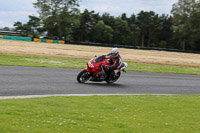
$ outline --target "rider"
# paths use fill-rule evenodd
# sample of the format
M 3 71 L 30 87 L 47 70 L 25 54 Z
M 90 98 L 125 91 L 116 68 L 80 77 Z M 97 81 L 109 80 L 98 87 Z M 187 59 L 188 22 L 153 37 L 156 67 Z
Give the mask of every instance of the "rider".
M 110 59 L 111 66 L 104 66 L 104 67 L 107 72 L 109 76 L 108 78 L 112 78 L 110 79 L 114 78 L 114 73 L 115 75 L 114 70 L 121 65 L 122 61 L 122 59 L 120 55 L 119 56 L 119 52 L 118 48 L 113 48 L 110 53 L 104 56 L 103 59 Z

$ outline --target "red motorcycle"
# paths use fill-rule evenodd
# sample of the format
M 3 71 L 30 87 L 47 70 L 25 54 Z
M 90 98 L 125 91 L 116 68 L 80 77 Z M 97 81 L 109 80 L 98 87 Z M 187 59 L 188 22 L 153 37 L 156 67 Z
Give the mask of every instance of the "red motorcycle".
M 126 62 L 122 62 L 119 67 L 118 67 L 114 70 L 114 74 L 113 77 L 111 77 L 109 76 L 107 71 L 105 70 L 105 66 L 109 66 L 111 65 L 111 61 L 108 59 L 103 59 L 103 56 L 97 56 L 93 58 L 87 63 L 87 68 L 86 68 L 79 73 L 77 77 L 77 81 L 80 83 L 84 83 L 89 80 L 90 81 L 99 82 L 106 81 L 108 83 L 112 83 L 116 82 L 119 78 L 121 74 L 121 71 L 126 72 L 125 69 L 126 67 L 127 69 L 128 65 Z

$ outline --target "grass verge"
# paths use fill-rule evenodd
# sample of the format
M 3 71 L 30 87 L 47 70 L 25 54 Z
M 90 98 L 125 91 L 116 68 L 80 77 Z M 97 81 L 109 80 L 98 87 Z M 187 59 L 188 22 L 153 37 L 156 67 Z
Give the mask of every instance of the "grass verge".
M 22 66 L 27 66 L 44 67 L 48 67 L 67 68 L 80 68 L 82 69 L 86 67 L 86 62 L 87 64 L 88 60 L 74 59 L 54 58 L 46 57 L 32 56 L 14 55 L 10 55 L 0 54 L 0 65 Z M 128 63 L 129 65 L 127 69 L 127 71 L 147 72 L 165 73 L 184 74 L 200 75 L 200 68 L 192 67 L 171 66 L 167 65 L 160 65 L 146 64 L 132 63 Z
M 174 133 L 190 133 L 199 132 L 200 128 L 200 96 L 196 95 L 178 95 L 160 96 L 144 95 L 142 96 L 97 96 L 75 97 L 50 97 L 44 98 L 22 99 L 14 99 L 0 100 L 0 132 L 4 132 L 8 133 L 13 132 L 18 132 L 41 133 L 45 132 L 52 133 L 68 132 L 79 133 L 92 133 L 96 132 L 123 133 L 129 132 L 140 133 L 159 133 L 163 132 Z

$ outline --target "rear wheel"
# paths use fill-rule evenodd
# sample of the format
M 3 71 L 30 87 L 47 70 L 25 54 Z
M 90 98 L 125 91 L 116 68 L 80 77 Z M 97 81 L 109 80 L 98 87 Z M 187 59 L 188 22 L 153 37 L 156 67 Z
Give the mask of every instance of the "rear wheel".
M 119 78 L 121 74 L 120 70 L 114 77 L 113 79 L 107 79 L 106 82 L 108 83 L 112 83 L 116 82 Z
M 79 73 L 77 77 L 77 81 L 80 83 L 84 83 L 89 80 L 89 79 L 91 75 L 89 72 L 84 69 L 85 70 L 83 70 Z

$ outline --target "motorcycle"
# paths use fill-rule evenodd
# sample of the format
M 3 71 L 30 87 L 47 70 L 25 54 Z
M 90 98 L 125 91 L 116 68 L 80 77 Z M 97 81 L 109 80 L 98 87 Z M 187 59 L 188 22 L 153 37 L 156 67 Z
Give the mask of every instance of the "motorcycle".
M 121 74 L 121 71 L 126 72 L 125 69 L 126 67 L 127 69 L 128 65 L 126 62 L 122 62 L 114 71 L 114 74 L 112 74 L 112 77 L 110 77 L 108 72 L 106 71 L 105 66 L 109 66 L 113 63 L 108 59 L 103 59 L 103 56 L 96 56 L 90 60 L 87 64 L 87 68 L 86 68 L 79 73 L 77 77 L 77 81 L 80 83 L 84 83 L 89 80 L 90 81 L 97 82 L 101 82 L 106 81 L 108 83 L 112 83 L 116 82 L 119 78 Z

